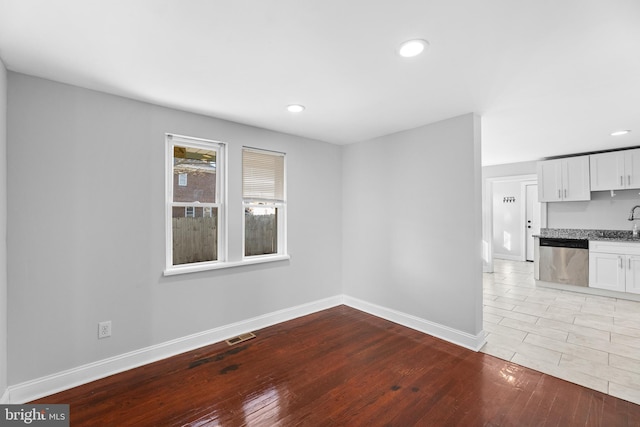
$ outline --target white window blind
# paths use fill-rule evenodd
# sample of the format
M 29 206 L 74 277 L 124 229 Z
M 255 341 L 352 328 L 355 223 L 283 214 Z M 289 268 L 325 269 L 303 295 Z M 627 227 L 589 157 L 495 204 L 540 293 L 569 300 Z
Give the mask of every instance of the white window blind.
M 252 150 L 244 147 L 242 158 L 243 164 L 242 192 L 244 201 L 262 201 L 285 202 L 284 175 L 284 154 L 280 153 Z

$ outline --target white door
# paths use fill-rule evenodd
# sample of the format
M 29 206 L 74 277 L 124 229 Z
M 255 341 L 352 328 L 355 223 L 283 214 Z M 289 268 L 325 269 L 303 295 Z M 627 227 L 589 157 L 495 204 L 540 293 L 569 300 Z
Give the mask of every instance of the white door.
M 538 184 L 526 184 L 526 212 L 525 216 L 526 238 L 526 261 L 534 261 L 534 240 L 533 235 L 539 234 L 540 230 L 540 222 L 541 205 L 538 200 Z

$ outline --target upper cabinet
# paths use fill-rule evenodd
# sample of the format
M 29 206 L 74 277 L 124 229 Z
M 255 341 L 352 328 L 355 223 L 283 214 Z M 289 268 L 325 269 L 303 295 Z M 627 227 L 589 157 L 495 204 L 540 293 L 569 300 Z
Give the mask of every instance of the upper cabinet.
M 590 175 L 591 191 L 615 190 L 640 188 L 640 149 L 627 150 L 590 155 Z
M 590 195 L 589 160 L 589 156 L 578 156 L 559 159 L 543 161 L 538 162 L 537 166 L 539 198 L 539 202 L 577 201 L 590 200 Z

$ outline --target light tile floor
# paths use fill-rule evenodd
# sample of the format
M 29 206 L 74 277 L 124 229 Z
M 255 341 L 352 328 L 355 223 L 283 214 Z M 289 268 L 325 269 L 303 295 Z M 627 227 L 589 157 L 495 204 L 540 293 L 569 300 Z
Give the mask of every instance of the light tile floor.
M 584 294 L 541 287 L 536 287 L 533 277 L 533 263 L 499 260 L 494 260 L 494 273 L 484 273 L 484 329 L 487 334 L 487 342 L 481 351 L 535 370 L 636 403 L 640 405 L 640 302 Z

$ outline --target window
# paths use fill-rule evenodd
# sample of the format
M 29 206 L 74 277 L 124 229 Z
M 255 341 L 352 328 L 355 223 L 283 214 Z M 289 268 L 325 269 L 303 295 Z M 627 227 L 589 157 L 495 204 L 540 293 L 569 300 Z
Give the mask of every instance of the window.
M 166 196 L 167 271 L 188 267 L 196 264 L 200 266 L 217 263 L 225 259 L 224 235 L 225 225 L 225 217 L 224 172 L 224 143 L 168 134 L 166 138 L 167 151 Z
M 244 213 L 244 257 L 282 255 L 286 254 L 286 220 L 285 155 L 281 153 L 255 149 L 244 147 L 242 154 L 242 189 Z

